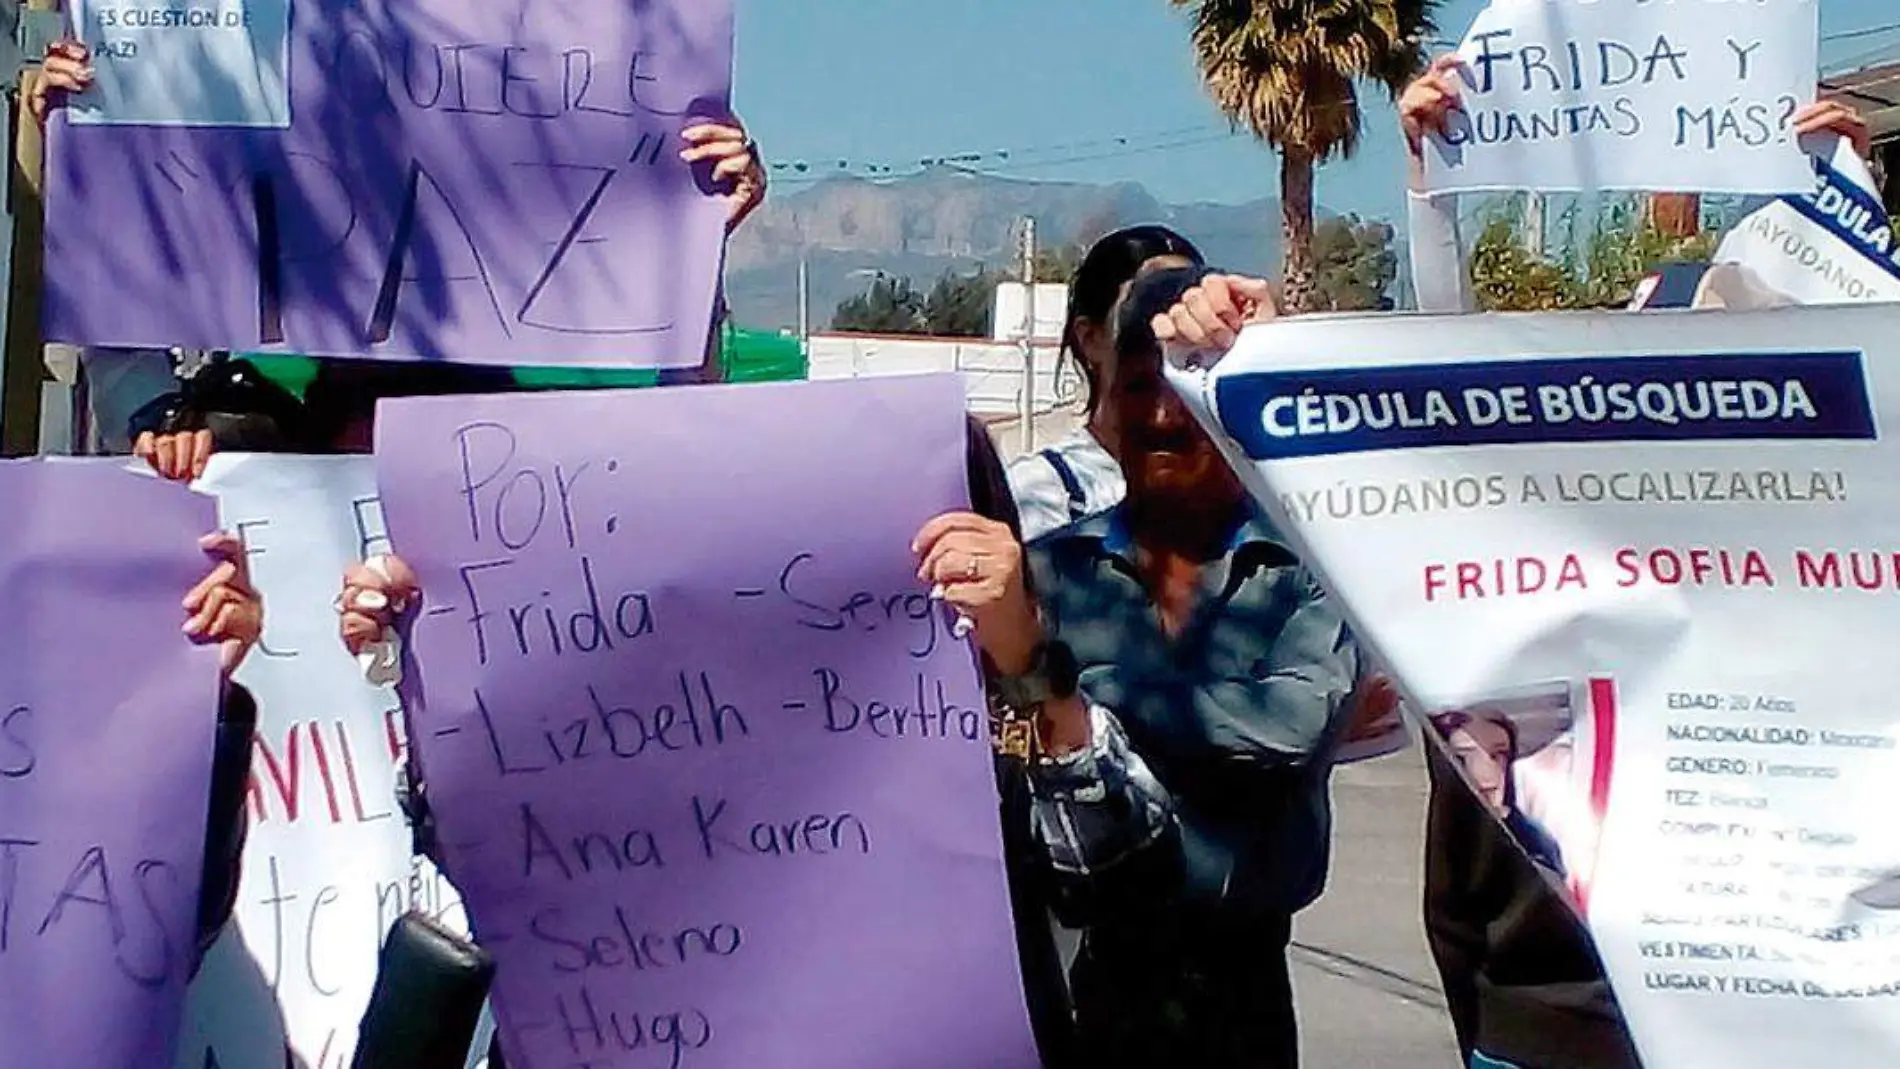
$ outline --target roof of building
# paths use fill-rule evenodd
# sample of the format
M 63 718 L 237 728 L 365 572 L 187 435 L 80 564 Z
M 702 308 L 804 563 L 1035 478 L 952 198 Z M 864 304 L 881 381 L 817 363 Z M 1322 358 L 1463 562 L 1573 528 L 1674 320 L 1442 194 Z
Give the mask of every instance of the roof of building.
M 1825 97 L 1842 99 L 1860 109 L 1867 117 L 1876 141 L 1886 141 L 1900 138 L 1900 42 L 1879 52 L 1859 57 L 1852 68 L 1823 76 L 1820 84 Z

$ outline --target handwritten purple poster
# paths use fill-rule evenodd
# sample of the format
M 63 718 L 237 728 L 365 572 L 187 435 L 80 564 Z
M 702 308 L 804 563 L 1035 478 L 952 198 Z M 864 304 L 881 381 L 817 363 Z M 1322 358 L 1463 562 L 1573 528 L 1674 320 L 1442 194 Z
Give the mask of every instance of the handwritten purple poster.
M 415 742 L 439 820 L 448 873 L 463 891 L 479 940 L 498 954 L 497 1013 L 513 1063 L 530 1069 L 815 1066 L 831 1069 L 1025 1069 L 1034 1063 L 1008 908 L 984 700 L 970 651 L 916 580 L 908 543 L 925 520 L 967 500 L 962 386 L 954 376 L 593 394 L 403 400 L 379 410 L 377 471 L 392 542 L 422 575 L 425 594 L 413 633 Z
M 193 953 L 218 694 L 216 649 L 193 647 L 182 634 L 181 598 L 209 571 L 196 539 L 216 526 L 213 503 L 182 488 L 110 468 L 16 461 L 0 463 L 0 596 L 12 623 L 0 652 L 0 1065 L 143 1069 L 170 1064 Z
M 610 0 L 604 3 L 432 0 L 254 0 L 199 25 L 184 14 L 78 2 L 74 28 L 94 49 L 101 80 L 54 121 L 46 185 L 47 337 L 94 345 L 174 346 L 513 365 L 695 366 L 704 358 L 722 253 L 724 208 L 711 193 L 710 171 L 679 160 L 685 126 L 730 113 L 731 0 Z

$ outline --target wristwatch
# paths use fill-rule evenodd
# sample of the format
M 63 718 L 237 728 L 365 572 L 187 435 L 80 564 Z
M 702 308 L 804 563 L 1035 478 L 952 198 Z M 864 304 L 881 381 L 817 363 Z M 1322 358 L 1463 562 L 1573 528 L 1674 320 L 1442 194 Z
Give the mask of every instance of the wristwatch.
M 1079 690 L 1079 665 L 1073 652 L 1067 644 L 1059 641 L 1046 641 L 1039 644 L 1033 652 L 1029 668 L 1020 675 L 999 677 L 991 684 L 995 695 L 1006 706 L 1023 711 L 1035 709 L 1051 702 L 1064 700 L 1074 696 Z

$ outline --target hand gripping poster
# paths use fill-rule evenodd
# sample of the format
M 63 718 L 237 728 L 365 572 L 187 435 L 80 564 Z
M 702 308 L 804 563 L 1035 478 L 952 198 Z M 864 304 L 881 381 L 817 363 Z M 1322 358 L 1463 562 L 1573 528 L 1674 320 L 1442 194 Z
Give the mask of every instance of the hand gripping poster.
M 192 489 L 216 499 L 219 525 L 244 539 L 251 581 L 267 606 L 265 631 L 233 678 L 256 697 L 259 715 L 245 800 L 247 831 L 238 895 L 231 918 L 207 950 L 187 992 L 172 1069 L 346 1069 L 358 1055 L 358 1028 L 377 980 L 379 951 L 392 925 L 406 912 L 417 912 L 458 933 L 467 932 L 467 917 L 455 889 L 432 864 L 411 854 L 412 836 L 396 799 L 397 768 L 407 747 L 394 688 L 370 683 L 337 638 L 336 593 L 345 566 L 389 548 L 371 457 L 218 454 Z M 152 477 L 144 460 L 48 457 L 54 467 L 126 470 L 142 479 Z M 486 1042 L 479 1032 L 469 1069 L 485 1064 Z M 0 1046 L 0 1069 L 12 1068 Z
M 1883 431 L 1900 419 L 1900 309 L 1868 305 L 1747 312 L 1311 319 L 1252 328 L 1215 369 L 1175 372 L 1175 381 L 1288 537 L 1303 550 L 1493 812 L 1585 916 L 1649 1069 L 1894 1066 L 1900 1058 L 1900 710 L 1884 672 L 1900 633 L 1900 448 Z
M 260 716 L 247 797 L 249 832 L 236 914 L 192 987 L 175 1069 L 230 1069 L 288 1065 L 303 1069 L 345 1069 L 357 1054 L 358 1029 L 377 977 L 379 950 L 391 926 L 407 911 L 419 911 L 458 931 L 467 924 L 456 892 L 432 866 L 411 858 L 411 834 L 396 799 L 397 764 L 405 748 L 399 706 L 391 688 L 370 685 L 337 638 L 336 591 L 345 565 L 388 549 L 370 458 L 221 454 L 196 487 L 217 497 L 222 524 L 245 539 L 252 580 L 266 599 L 267 629 L 236 677 L 257 696 Z
M 1842 139 L 1827 160 L 1814 160 L 1817 182 L 1812 192 L 1780 197 L 1744 218 L 1724 239 L 1714 255 L 1717 262 L 1744 264 L 1769 286 L 1802 304 L 1825 304 L 1900 301 L 1900 247 L 1871 171 L 1850 143 Z

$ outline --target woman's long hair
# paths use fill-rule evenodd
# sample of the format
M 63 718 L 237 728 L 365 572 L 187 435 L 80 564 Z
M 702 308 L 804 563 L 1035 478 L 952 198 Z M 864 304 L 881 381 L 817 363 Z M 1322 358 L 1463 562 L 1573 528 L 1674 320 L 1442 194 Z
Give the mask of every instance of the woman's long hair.
M 1477 715 L 1460 710 L 1437 714 L 1429 719 L 1448 743 L 1452 734 L 1468 725 L 1482 723 L 1500 727 L 1507 740 L 1506 760 L 1503 775 L 1503 803 L 1508 810 L 1516 811 L 1516 784 L 1515 767 L 1521 756 L 1520 735 L 1516 724 L 1508 716 L 1490 715 Z
M 1144 264 L 1161 256 L 1179 256 L 1201 266 L 1205 259 L 1193 244 L 1173 230 L 1157 225 L 1139 225 L 1118 230 L 1093 243 L 1071 279 L 1061 352 L 1075 363 L 1085 383 L 1085 414 L 1093 417 L 1101 400 L 1099 372 L 1081 353 L 1076 325 L 1083 320 L 1108 326 L 1123 287 L 1135 278 Z
M 1006 470 L 987 428 L 975 415 L 966 416 L 966 462 L 972 512 L 1007 525 L 1020 541 L 1021 525 L 1018 510 L 1007 480 Z
M 352 359 L 324 359 L 303 397 L 307 432 L 315 451 L 327 452 L 333 439 L 354 420 L 372 417 L 378 400 L 403 397 L 501 393 L 520 389 L 508 368 L 417 361 L 411 362 Z

